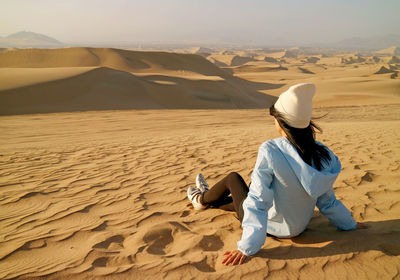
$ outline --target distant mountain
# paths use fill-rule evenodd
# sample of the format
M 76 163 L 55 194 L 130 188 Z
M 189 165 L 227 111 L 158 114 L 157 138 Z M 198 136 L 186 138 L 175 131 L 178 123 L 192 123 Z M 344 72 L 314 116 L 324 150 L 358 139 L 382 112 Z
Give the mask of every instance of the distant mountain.
M 362 37 L 355 37 L 342 40 L 331 45 L 331 47 L 351 49 L 355 49 L 376 50 L 381 49 L 388 48 L 392 46 L 400 46 L 400 35 L 394 34 L 389 34 L 387 35 L 368 37 L 360 38 Z
M 52 48 L 63 47 L 64 45 L 63 43 L 51 37 L 41 34 L 32 32 L 23 31 L 11 34 L 5 37 L 0 37 L 0 48 Z

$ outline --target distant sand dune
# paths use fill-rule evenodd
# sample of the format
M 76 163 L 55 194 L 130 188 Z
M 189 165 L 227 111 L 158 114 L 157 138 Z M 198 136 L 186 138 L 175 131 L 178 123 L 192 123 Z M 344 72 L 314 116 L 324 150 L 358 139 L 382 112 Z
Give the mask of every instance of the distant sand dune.
M 223 52 L 223 54 L 211 54 L 211 55 L 207 57 L 210 61 L 214 62 L 217 66 L 237 66 L 242 65 L 248 62 L 254 61 L 258 61 L 255 58 L 247 56 L 243 56 L 235 54 L 224 54 L 226 52 Z
M 203 47 L 196 47 L 189 50 L 190 53 L 198 54 L 206 56 L 214 52 L 213 51 L 213 50 L 209 48 Z
M 285 69 L 285 71 L 273 71 L 276 66 L 272 67 L 270 63 L 259 61 L 257 63 L 250 63 L 236 67 L 223 67 L 226 71 L 231 70 L 234 75 L 253 82 L 257 82 L 261 81 L 274 84 L 283 84 L 283 87 L 274 87 L 266 89 L 259 89 L 259 91 L 270 95 L 277 96 L 289 87 L 297 83 L 312 82 L 316 84 L 317 88 L 317 93 L 314 99 L 314 106 L 351 106 L 354 104 L 383 104 L 400 103 L 400 91 L 398 90 L 400 86 L 399 76 L 400 64 L 396 63 L 387 64 L 393 56 L 383 56 L 351 54 L 342 54 L 330 56 L 325 56 L 314 54 L 319 60 L 313 60 L 307 61 L 308 56 L 300 55 L 296 58 L 288 58 L 286 62 L 280 62 L 281 67 L 274 70 L 281 70 Z M 342 58 L 349 59 L 351 63 L 341 63 Z M 383 71 L 388 75 L 379 75 L 374 73 L 381 73 Z M 381 66 L 385 69 L 380 70 Z
M 180 54 L 161 52 L 143 52 L 112 49 L 74 48 L 48 50 L 40 49 L 32 49 L 9 51 L 0 54 L 0 81 L 4 82 L 0 87 L 0 115 L 14 114 L 41 113 L 92 110 L 179 108 L 255 108 L 268 107 L 276 98 L 257 92 L 252 83 L 233 76 L 228 72 L 219 68 L 201 56 L 192 54 Z
M 298 52 L 295 50 L 286 50 L 283 57 L 286 58 L 297 58 L 297 56 Z
M 255 61 L 256 60 L 250 57 L 245 57 L 236 55 L 236 56 L 233 57 L 231 62 L 231 66 L 236 66 L 244 64 L 251 61 Z
M 308 63 L 316 63 L 321 59 L 318 57 L 312 56 L 314 57 L 307 57 L 306 60 Z
M 369 57 L 367 60 L 367 62 L 372 63 L 378 63 L 380 62 L 380 58 L 376 56 L 371 56 L 373 57 Z
M 211 58 L 206 58 L 217 66 L 220 67 L 224 67 L 228 66 L 226 63 L 222 62 L 217 59 L 213 57 L 209 57 Z
M 265 56 L 264 59 L 266 62 L 277 63 L 278 63 L 278 59 L 277 59 L 273 57 Z
M 277 52 L 267 53 L 267 56 L 270 57 L 277 59 L 282 58 L 285 56 L 286 52 L 284 51 L 279 51 Z
M 400 80 L 398 73 L 400 65 L 397 56 L 348 54 L 342 54 L 329 56 L 318 54 L 306 55 L 297 49 L 275 52 L 255 50 L 213 53 L 205 58 L 197 54 L 174 53 L 159 51 L 134 51 L 105 48 L 65 48 L 61 49 L 38 49 L 6 50 L 0 53 L 0 115 L 91 110 L 99 110 L 176 108 L 265 108 L 270 106 L 281 92 L 296 83 L 307 82 L 315 82 L 319 91 L 314 100 L 316 105 L 328 106 L 349 105 L 353 103 L 372 104 L 385 104 L 395 102 L 400 102 L 398 89 Z M 385 70 L 388 75 L 374 75 Z
M 35 84 L 3 91 L 0 96 L 0 115 L 14 114 L 64 112 L 95 110 L 140 109 L 183 108 L 248 108 L 267 107 L 273 102 L 274 98 L 258 93 L 246 83 L 234 78 L 227 80 L 193 80 L 185 78 L 149 74 L 141 76 L 126 72 L 105 67 L 100 67 L 69 78 Z
M 374 73 L 377 74 L 381 74 L 394 73 L 395 71 L 389 68 L 389 69 L 384 66 L 380 66 L 382 67 L 376 72 Z
M 392 56 L 390 60 L 387 62 L 390 63 L 400 64 L 400 58 L 396 56 Z
M 164 52 L 157 52 L 131 51 L 118 49 L 104 48 L 64 48 L 60 49 L 27 49 L 13 50 L 0 53 L 0 67 L 36 67 L 40 68 L 59 67 L 89 67 L 102 66 L 130 72 L 150 72 L 162 70 L 167 71 L 190 71 L 207 75 L 222 75 L 227 74 L 199 55 L 191 54 L 180 54 Z
M 315 73 L 307 69 L 302 67 L 298 67 L 298 68 L 302 73 L 307 74 L 315 74 Z
M 400 47 L 394 46 L 391 47 L 377 51 L 376 53 L 378 54 L 385 55 L 400 55 Z
M 353 56 L 343 57 L 341 58 L 341 62 L 344 64 L 348 64 L 361 63 L 366 61 L 367 60 L 363 57 L 359 55 L 355 55 Z
M 243 65 L 233 68 L 232 67 L 233 72 L 264 72 L 283 71 L 287 70 L 289 69 L 280 65 L 274 66 L 263 66 L 247 65 Z

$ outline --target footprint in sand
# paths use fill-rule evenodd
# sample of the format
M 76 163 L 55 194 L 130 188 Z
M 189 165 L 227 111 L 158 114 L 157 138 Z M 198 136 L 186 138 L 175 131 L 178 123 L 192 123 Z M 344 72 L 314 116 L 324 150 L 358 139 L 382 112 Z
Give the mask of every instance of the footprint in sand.
M 224 245 L 224 244 L 220 238 L 218 237 L 220 236 L 212 235 L 204 235 L 202 239 L 199 244 L 200 248 L 204 251 L 217 251 L 221 249 Z
M 171 228 L 160 228 L 162 229 L 158 229 L 148 232 L 143 238 L 143 239 L 146 243 L 150 244 L 147 249 L 148 253 L 156 255 L 164 255 L 166 254 L 164 250 L 166 246 L 172 242 L 173 242 L 172 232 Z

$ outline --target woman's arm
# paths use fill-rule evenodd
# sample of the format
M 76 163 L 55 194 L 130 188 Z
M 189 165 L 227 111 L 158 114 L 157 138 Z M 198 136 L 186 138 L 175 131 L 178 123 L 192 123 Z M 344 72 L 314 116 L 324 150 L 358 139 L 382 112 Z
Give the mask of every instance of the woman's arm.
M 237 242 L 238 247 L 238 251 L 247 256 L 257 253 L 265 242 L 268 216 L 268 210 L 272 205 L 274 194 L 270 186 L 273 178 L 273 172 L 269 165 L 269 152 L 263 145 L 259 147 L 256 163 L 251 176 L 251 182 L 247 198 L 243 202 L 244 215 L 242 223 L 243 232 L 241 240 Z
M 334 191 L 332 187 L 329 191 L 319 197 L 318 197 L 316 205 L 321 213 L 328 218 L 332 225 L 333 225 L 339 229 L 344 230 L 353 230 L 357 228 L 357 223 L 352 216 L 349 210 L 345 207 L 341 201 L 337 200 Z

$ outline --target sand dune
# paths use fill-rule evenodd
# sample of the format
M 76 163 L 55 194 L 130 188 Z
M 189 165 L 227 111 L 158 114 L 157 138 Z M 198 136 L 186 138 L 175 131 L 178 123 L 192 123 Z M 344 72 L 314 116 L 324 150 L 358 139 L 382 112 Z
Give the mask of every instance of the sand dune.
M 207 56 L 212 53 L 213 53 L 213 50 L 209 48 L 203 47 L 197 47 L 190 49 L 189 52 L 194 54 L 198 54 L 203 56 Z
M 400 48 L 396 46 L 393 46 L 391 47 L 377 51 L 376 53 L 384 55 L 400 55 Z
M 388 63 L 399 64 L 400 64 L 400 58 L 399 58 L 396 56 L 392 56 L 392 57 L 388 62 Z
M 299 69 L 301 73 L 308 74 L 315 74 L 315 73 L 307 69 L 302 67 L 298 67 L 298 69 Z
M 278 59 L 272 57 L 266 56 L 265 55 L 264 59 L 266 62 L 277 63 L 278 63 Z
M 172 53 L 159 51 L 132 51 L 116 49 L 86 48 L 65 48 L 52 50 L 38 49 L 8 50 L 0 53 L 0 114 L 44 113 L 89 110 L 101 110 L 175 108 L 261 108 L 268 107 L 282 90 L 295 83 L 308 81 L 316 83 L 319 90 L 315 105 L 332 106 L 349 105 L 353 102 L 361 102 L 365 104 L 383 104 L 400 102 L 398 89 L 399 85 L 398 73 L 400 65 L 395 56 L 350 54 L 326 56 L 303 54 L 300 49 L 291 49 L 273 53 L 264 52 L 260 50 L 246 51 L 216 51 L 206 58 L 195 54 Z M 386 75 L 374 75 L 388 68 Z
M 286 58 L 297 58 L 298 52 L 297 50 L 286 50 L 283 57 Z
M 221 67 L 228 66 L 237 67 L 235 66 L 245 65 L 253 62 L 258 63 L 256 62 L 264 61 L 265 55 L 259 55 L 255 53 L 243 52 L 244 51 L 229 52 L 223 51 L 225 52 L 214 53 L 207 57 L 210 61 L 214 63 L 218 66 Z
M 395 79 L 399 77 L 399 71 L 396 71 L 390 75 L 391 80 L 392 79 Z
M 400 149 L 399 141 L 400 109 L 399 105 L 342 107 L 318 109 L 313 114 L 328 114 L 320 123 L 325 130 L 317 139 L 329 145 L 342 160 L 343 170 L 334 186 L 338 197 L 352 212 L 356 220 L 367 224 L 369 228 L 361 231 L 339 232 L 328 221 L 316 211 L 306 231 L 298 237 L 291 239 L 276 239 L 268 237 L 260 253 L 239 267 L 226 267 L 221 264 L 223 251 L 234 249 L 241 234 L 240 224 L 233 213 L 217 209 L 195 212 L 186 197 L 186 188 L 193 183 L 197 172 L 203 172 L 211 185 L 231 171 L 237 171 L 249 182 L 259 144 L 263 141 L 277 136 L 273 123 L 264 110 L 164 110 L 110 111 L 9 116 L 0 117 L 0 274 L 1 279 L 25 278 L 56 279 L 181 279 L 260 279 L 267 277 L 274 279 L 337 279 L 396 279 L 400 266 L 399 256 L 400 252 L 400 191 L 399 187 Z M 105 67 L 94 71 L 109 71 Z
M 225 55 L 234 55 L 235 53 L 235 51 L 223 49 L 224 50 L 219 51 L 218 54 Z
M 0 55 L 0 81 L 4 82 L 0 87 L 0 115 L 14 114 L 41 113 L 93 110 L 180 108 L 259 108 L 271 105 L 275 98 L 256 91 L 251 82 L 245 81 L 217 67 L 201 56 L 189 54 L 180 54 L 161 52 L 142 52 L 111 49 L 77 48 L 46 50 L 37 49 L 8 51 Z
M 367 62 L 372 63 L 378 63 L 380 62 L 380 58 L 376 56 L 372 56 L 372 57 L 367 58 Z
M 384 66 L 380 66 L 382 67 L 376 72 L 374 73 L 377 74 L 384 74 L 391 73 L 395 72 L 395 71 L 389 68 L 389 69 Z
M 256 92 L 249 84 L 233 78 L 229 80 L 219 79 L 201 80 L 159 75 L 139 75 L 104 67 L 100 67 L 72 77 L 2 91 L 0 97 L 0 115 L 35 113 L 66 112 L 93 110 L 179 108 L 253 108 L 269 106 L 274 101 L 274 97 L 270 97 Z
M 235 76 L 255 82 L 261 81 L 273 84 L 283 84 L 283 87 L 264 89 L 258 91 L 271 95 L 277 96 L 284 90 L 296 83 L 308 82 L 312 82 L 316 84 L 318 92 L 314 99 L 315 106 L 350 106 L 354 104 L 385 104 L 400 103 L 400 97 L 398 73 L 399 64 L 386 64 L 391 57 L 382 56 L 375 62 L 374 56 L 366 56 L 356 62 L 357 56 L 343 56 L 353 58 L 353 62 L 349 64 L 345 64 L 341 63 L 342 55 L 336 55 L 331 57 L 321 57 L 321 59 L 314 63 L 306 61 L 306 57 L 300 56 L 295 59 L 290 57 L 290 60 L 280 64 L 281 69 L 287 69 L 284 71 L 272 71 L 271 65 L 266 64 L 248 65 L 244 65 L 237 67 L 224 67 L 225 70 L 231 69 Z M 387 69 L 386 74 L 375 74 L 384 71 L 380 69 Z
M 224 75 L 225 73 L 202 57 L 194 54 L 180 54 L 164 52 L 159 52 L 131 51 L 118 49 L 104 48 L 64 48 L 60 49 L 28 49 L 12 50 L 0 53 L 0 67 L 36 67 L 40 68 L 59 67 L 89 67 L 100 66 L 107 67 L 124 71 L 135 72 L 174 71 L 190 71 L 207 75 Z
M 222 62 L 217 59 L 213 57 L 208 57 L 207 59 L 218 67 L 222 67 L 229 66 L 226 63 Z
M 344 64 L 348 64 L 361 63 L 366 61 L 367 60 L 363 57 L 359 55 L 351 55 L 353 56 L 342 57 L 341 62 Z
M 40 83 L 42 83 L 64 79 L 71 77 L 76 76 L 94 69 L 96 67 L 58 67 L 56 68 L 0 68 L 0 91 L 22 87 Z
M 311 63 L 317 63 L 320 59 L 319 57 L 311 56 L 313 57 L 308 57 L 306 58 L 306 62 Z
M 265 72 L 284 71 L 289 69 L 280 65 L 270 66 L 265 66 L 247 65 L 243 65 L 241 66 L 240 66 L 233 68 L 232 69 L 234 73 L 245 72 Z
M 267 56 L 270 57 L 277 59 L 279 58 L 283 58 L 285 56 L 286 52 L 284 51 L 276 51 L 278 52 L 267 53 Z
M 251 57 L 241 56 L 240 56 L 237 55 L 233 57 L 231 62 L 231 66 L 236 66 L 244 64 L 251 61 L 255 61 L 256 60 Z

